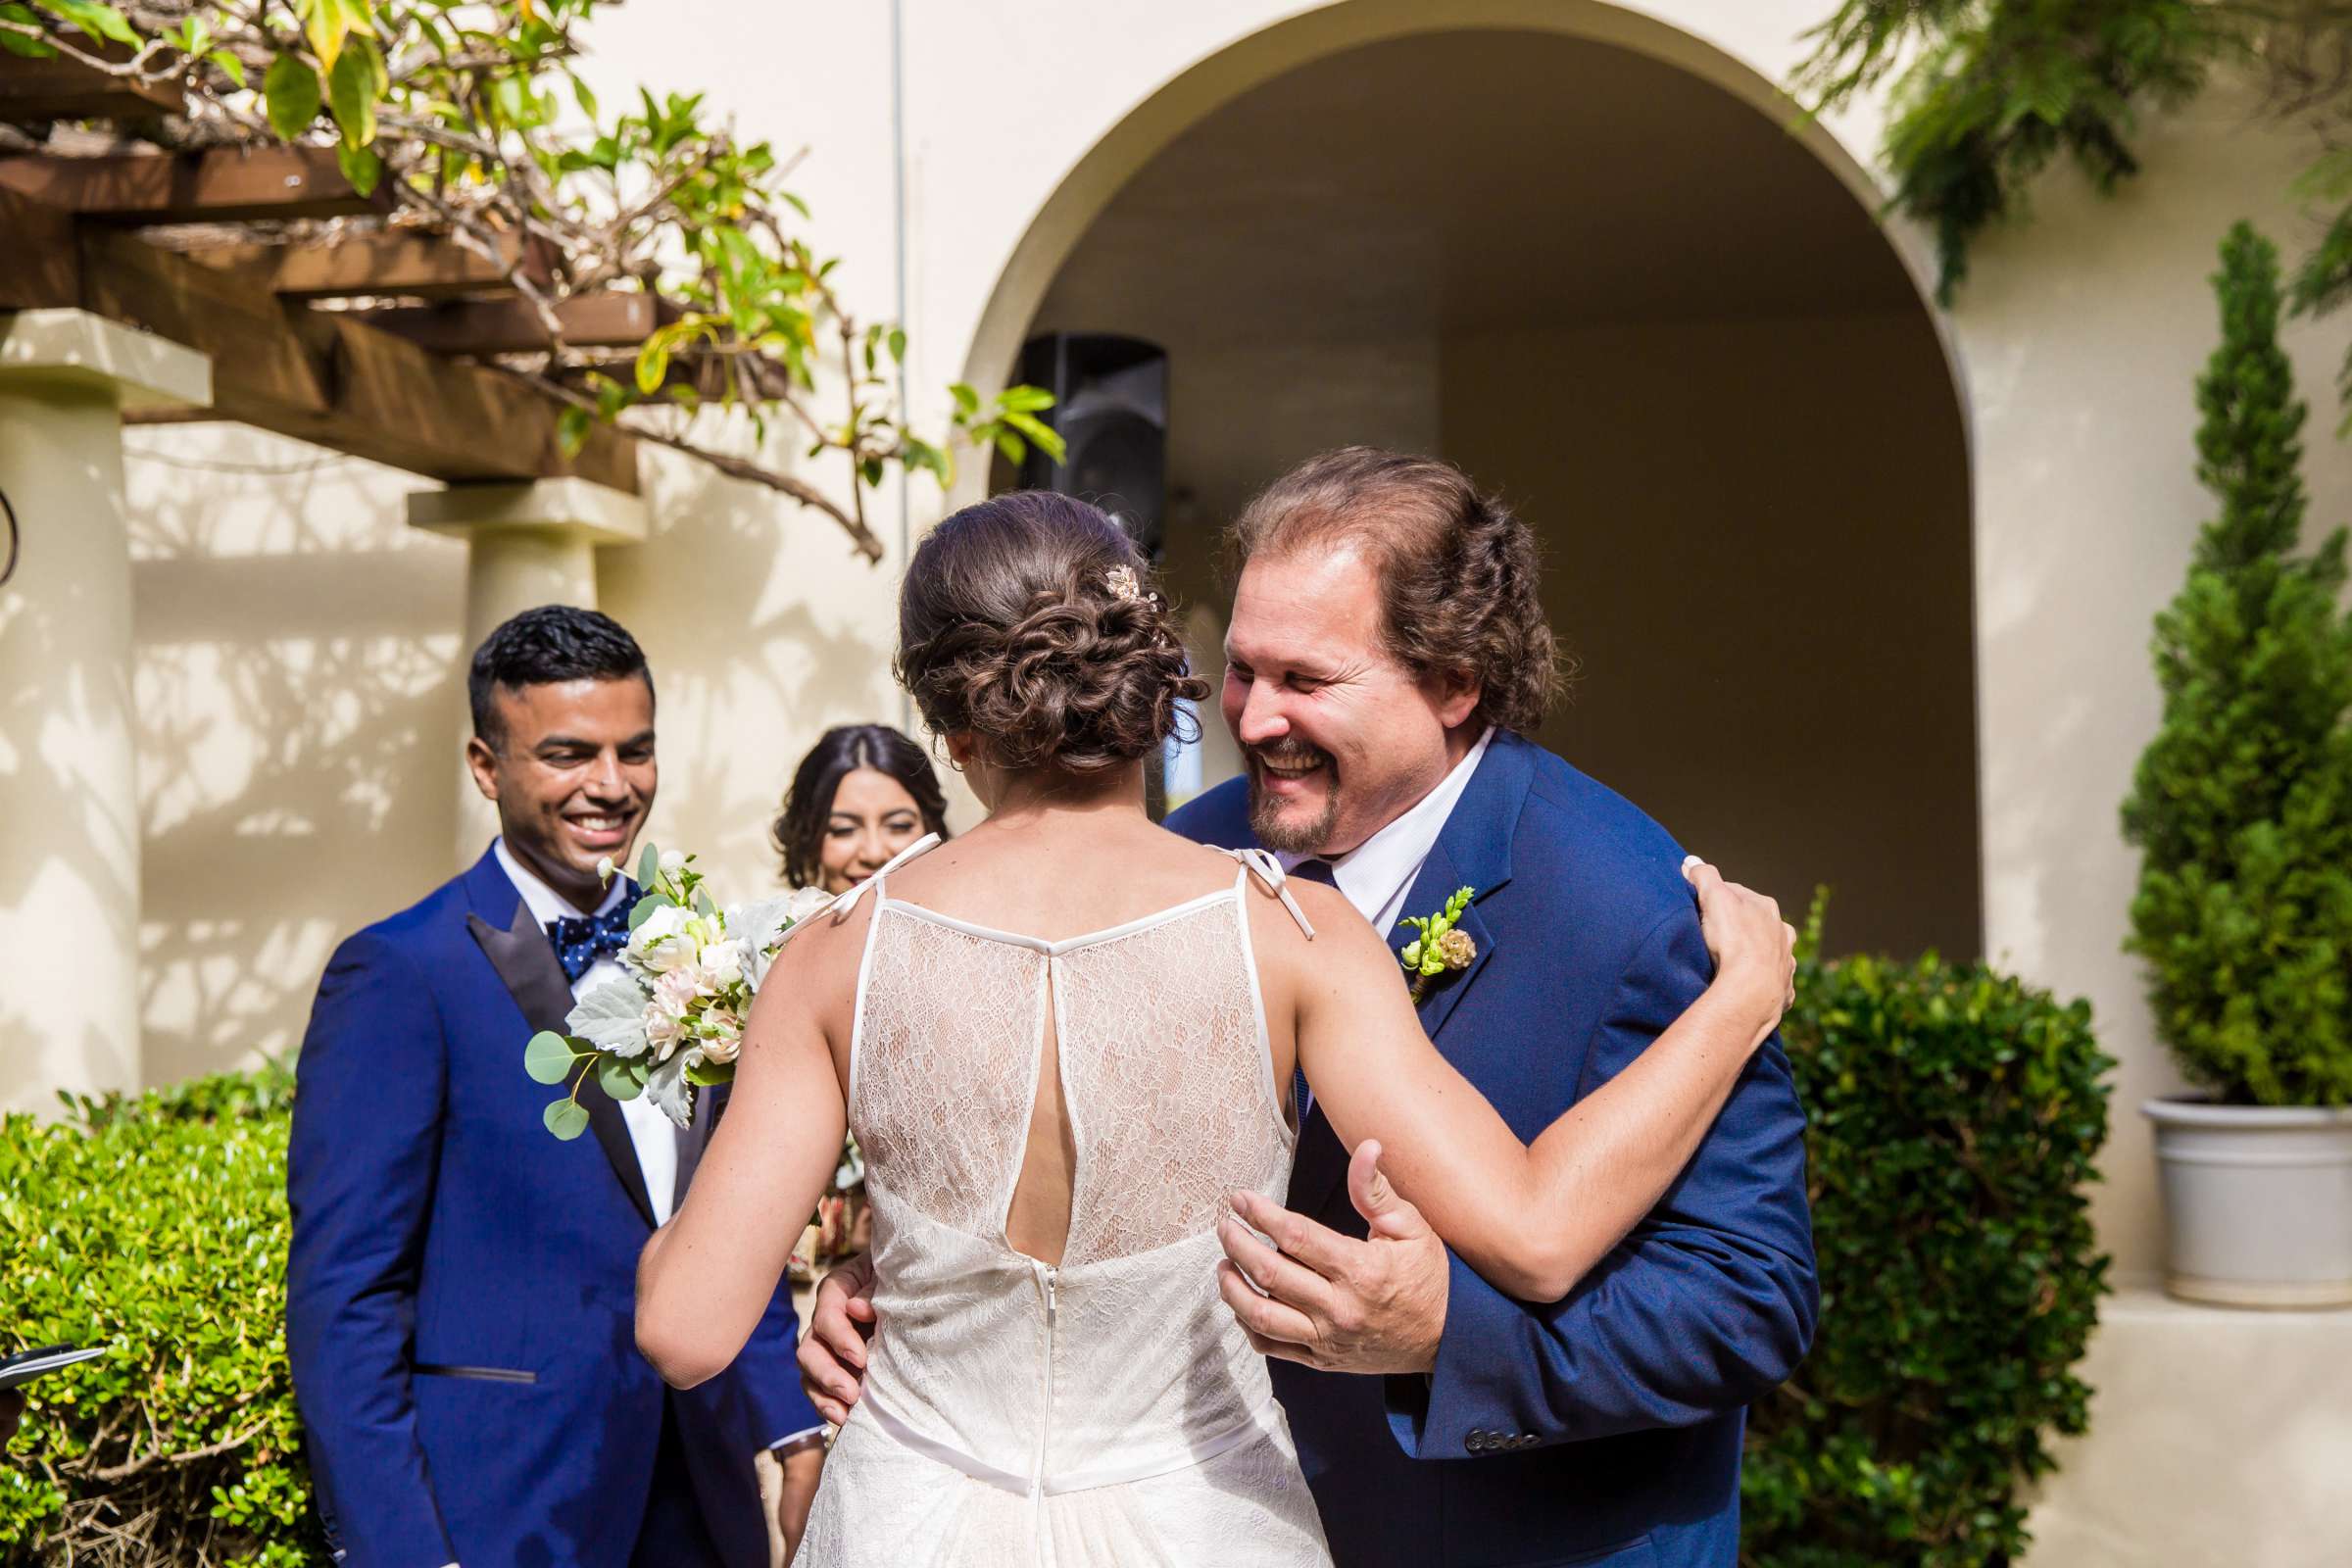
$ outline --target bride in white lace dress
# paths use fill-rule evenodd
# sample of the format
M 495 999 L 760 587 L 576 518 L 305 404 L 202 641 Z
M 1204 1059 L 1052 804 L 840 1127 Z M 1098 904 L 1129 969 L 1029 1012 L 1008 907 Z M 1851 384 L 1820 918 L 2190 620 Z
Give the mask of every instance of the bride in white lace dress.
M 851 1126 L 866 1151 L 878 1320 L 862 1396 L 834 1445 L 797 1560 L 813 1568 L 1106 1564 L 1289 1568 L 1330 1561 L 1267 1371 L 1217 1294 L 1215 1229 L 1234 1191 L 1285 1192 L 1295 1137 L 1294 1065 L 1349 1145 L 1378 1138 L 1387 1174 L 1465 1260 L 1514 1295 L 1555 1299 L 1649 1209 L 1687 1161 L 1748 1056 L 1777 1022 L 1788 986 L 1788 932 L 1769 903 L 1702 870 L 1694 879 L 1719 974 L 1704 997 L 1629 1068 L 1525 1147 L 1425 1039 L 1395 957 L 1333 889 L 1286 880 L 1269 857 L 1207 851 L 1155 827 L 1144 813 L 1143 763 L 1201 691 L 1123 532 L 1089 506 L 1057 496 L 1021 493 L 966 509 L 935 529 L 911 563 L 902 598 L 900 674 L 991 814 L 945 848 L 925 843 L 795 934 L 760 994 L 731 1102 L 679 1214 L 649 1243 L 639 1279 L 639 1346 L 673 1384 L 696 1384 L 726 1366 L 757 1323 Z

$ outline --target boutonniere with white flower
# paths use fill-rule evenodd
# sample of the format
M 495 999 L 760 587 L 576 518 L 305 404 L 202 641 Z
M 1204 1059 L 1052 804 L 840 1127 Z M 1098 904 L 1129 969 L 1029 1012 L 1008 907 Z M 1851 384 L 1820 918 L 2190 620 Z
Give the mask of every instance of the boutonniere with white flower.
M 617 1102 L 647 1095 L 680 1128 L 691 1124 L 694 1088 L 730 1082 L 752 1003 L 788 932 L 834 902 L 817 888 L 723 909 L 712 902 L 691 854 L 662 853 L 649 843 L 640 859 L 638 879 L 645 890 L 630 911 L 628 944 L 619 956 L 620 977 L 607 979 L 580 997 L 565 1019 L 567 1034 L 541 1030 L 525 1046 L 524 1069 L 542 1085 L 571 1084 L 569 1095 L 547 1105 L 544 1122 L 558 1139 L 576 1139 L 589 1123 L 578 1097 L 591 1075 Z M 598 866 L 607 882 L 616 871 L 609 858 Z
M 1465 885 L 1454 892 L 1441 910 L 1427 917 L 1404 917 L 1399 923 L 1414 928 L 1418 936 L 1398 950 L 1399 960 L 1412 979 L 1410 998 L 1416 1005 L 1421 1002 L 1431 980 L 1446 972 L 1466 969 L 1477 956 L 1476 942 L 1468 933 L 1457 928 L 1460 917 L 1475 897 L 1475 889 Z

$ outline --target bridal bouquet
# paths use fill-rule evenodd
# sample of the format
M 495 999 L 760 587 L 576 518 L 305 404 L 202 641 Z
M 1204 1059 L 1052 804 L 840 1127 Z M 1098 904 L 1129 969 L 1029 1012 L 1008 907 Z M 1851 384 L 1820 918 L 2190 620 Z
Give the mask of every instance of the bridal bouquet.
M 570 1081 L 570 1093 L 546 1106 L 544 1123 L 558 1139 L 574 1140 L 589 1124 L 578 1095 L 591 1075 L 617 1102 L 647 1095 L 679 1127 L 690 1125 L 694 1087 L 730 1082 L 752 1002 L 788 931 L 833 902 L 830 895 L 813 888 L 721 910 L 711 900 L 690 854 L 662 853 L 649 843 L 641 857 L 637 879 L 644 891 L 630 911 L 628 944 L 618 957 L 622 973 L 583 993 L 565 1019 L 568 1034 L 541 1030 L 526 1045 L 524 1066 L 534 1081 L 553 1086 Z M 615 870 L 609 858 L 599 866 L 608 881 Z

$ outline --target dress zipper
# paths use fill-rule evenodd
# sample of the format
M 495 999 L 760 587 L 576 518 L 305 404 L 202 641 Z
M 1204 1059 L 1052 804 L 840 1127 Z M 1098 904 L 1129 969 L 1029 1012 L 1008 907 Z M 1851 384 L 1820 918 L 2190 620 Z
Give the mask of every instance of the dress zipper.
M 1042 1563 L 1048 1561 L 1049 1546 L 1044 1504 L 1043 1483 L 1049 1459 L 1054 1407 L 1059 1267 L 1033 1263 L 1045 1304 L 1046 1343 L 1044 1376 L 1044 1411 L 1040 1426 L 1031 1493 L 1038 1560 Z

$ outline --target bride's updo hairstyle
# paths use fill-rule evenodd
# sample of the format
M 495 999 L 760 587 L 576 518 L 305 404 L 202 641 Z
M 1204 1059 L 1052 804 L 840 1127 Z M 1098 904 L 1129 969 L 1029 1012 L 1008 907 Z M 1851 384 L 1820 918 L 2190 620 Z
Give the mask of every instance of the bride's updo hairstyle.
M 1083 776 L 1120 766 L 1151 754 L 1191 717 L 1179 700 L 1202 701 L 1209 687 L 1192 673 L 1165 603 L 1151 590 L 1147 564 L 1124 530 L 1098 509 L 1071 496 L 1019 490 L 962 509 L 940 523 L 916 550 L 902 586 L 896 672 L 935 733 L 970 732 L 996 765 L 1018 770 L 1049 767 Z

